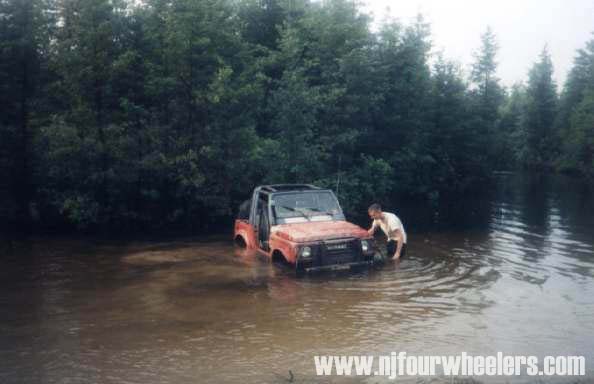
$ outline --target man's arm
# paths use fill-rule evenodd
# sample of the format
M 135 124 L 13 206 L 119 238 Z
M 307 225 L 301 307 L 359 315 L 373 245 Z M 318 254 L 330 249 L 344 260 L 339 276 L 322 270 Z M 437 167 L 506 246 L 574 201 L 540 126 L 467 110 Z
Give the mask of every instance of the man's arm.
M 392 233 L 392 237 L 396 239 L 397 243 L 397 248 L 394 255 L 394 259 L 399 259 L 400 255 L 403 245 L 403 239 L 404 241 L 403 233 L 401 229 L 395 229 Z
M 367 231 L 370 236 L 373 235 L 377 227 L 377 223 L 376 220 L 373 220 L 371 228 Z

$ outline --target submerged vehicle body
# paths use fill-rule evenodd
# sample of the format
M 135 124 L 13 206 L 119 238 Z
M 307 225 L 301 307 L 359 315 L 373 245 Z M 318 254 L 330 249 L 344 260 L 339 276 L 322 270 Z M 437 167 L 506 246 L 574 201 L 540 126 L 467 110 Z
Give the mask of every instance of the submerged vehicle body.
M 283 261 L 291 265 L 297 272 L 328 269 L 339 269 L 372 264 L 375 251 L 373 239 L 365 229 L 347 221 L 334 193 L 330 190 L 304 184 L 278 184 L 261 186 L 254 189 L 251 199 L 244 202 L 241 206 L 234 227 L 234 240 L 238 245 L 257 250 L 276 261 Z

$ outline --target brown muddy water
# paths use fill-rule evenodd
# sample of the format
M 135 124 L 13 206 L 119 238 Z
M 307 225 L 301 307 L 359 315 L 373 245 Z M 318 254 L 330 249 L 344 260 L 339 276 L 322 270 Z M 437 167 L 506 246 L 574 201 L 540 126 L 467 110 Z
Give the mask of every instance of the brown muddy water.
M 383 355 L 396 350 L 418 355 L 470 353 L 474 354 L 553 355 L 582 355 L 586 357 L 586 378 L 494 378 L 494 382 L 531 382 L 592 381 L 594 377 L 594 197 L 581 183 L 562 178 L 530 180 L 520 176 L 502 176 L 494 194 L 478 206 L 470 204 L 416 216 L 414 208 L 395 209 L 409 226 L 409 247 L 406 260 L 363 271 L 299 277 L 255 254 L 235 249 L 228 236 L 170 241 L 106 241 L 39 239 L 17 243 L 0 257 L 0 383 L 287 383 L 291 369 L 294 382 L 388 382 L 377 377 L 316 377 L 313 355 Z M 447 378 L 408 378 L 413 382 L 451 382 Z

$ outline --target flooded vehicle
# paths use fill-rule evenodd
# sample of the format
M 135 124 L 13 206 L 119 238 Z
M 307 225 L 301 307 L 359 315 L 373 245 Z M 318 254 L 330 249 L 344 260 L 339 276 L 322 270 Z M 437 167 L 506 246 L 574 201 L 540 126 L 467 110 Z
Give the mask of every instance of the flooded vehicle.
M 235 222 L 234 235 L 235 242 L 240 246 L 260 251 L 275 261 L 282 261 L 288 263 L 298 272 L 329 269 L 340 269 L 372 264 L 375 251 L 373 239 L 365 229 L 347 221 L 336 197 L 332 191 L 305 184 L 280 184 L 260 186 L 254 189 L 251 199 L 242 204 Z

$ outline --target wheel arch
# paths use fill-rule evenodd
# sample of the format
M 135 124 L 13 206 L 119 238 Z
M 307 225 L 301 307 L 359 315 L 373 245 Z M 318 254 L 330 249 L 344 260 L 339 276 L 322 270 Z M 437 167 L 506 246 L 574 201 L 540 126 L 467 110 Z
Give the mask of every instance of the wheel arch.
M 240 233 L 235 235 L 234 240 L 235 245 L 240 247 L 243 248 L 247 248 L 247 244 L 248 244 L 244 235 Z
M 271 254 L 272 256 L 272 260 L 273 262 L 277 262 L 288 263 L 289 262 L 284 253 L 279 249 L 274 249 Z

